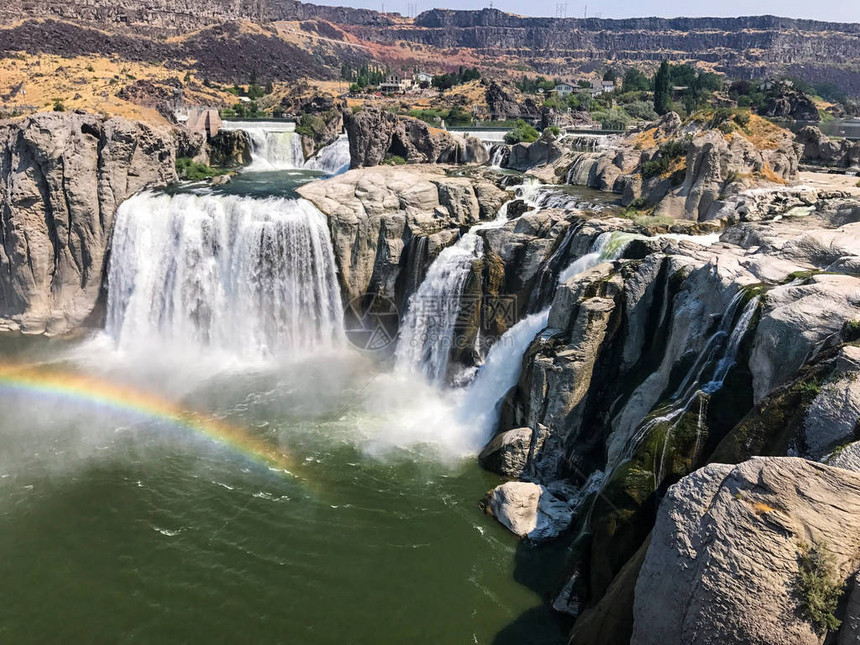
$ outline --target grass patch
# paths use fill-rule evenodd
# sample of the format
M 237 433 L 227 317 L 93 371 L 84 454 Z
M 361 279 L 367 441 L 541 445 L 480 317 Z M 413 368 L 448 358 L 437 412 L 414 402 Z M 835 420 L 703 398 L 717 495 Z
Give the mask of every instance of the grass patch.
M 395 166 L 402 165 L 406 165 L 408 161 L 401 156 L 388 154 L 384 159 L 382 163 L 385 165 L 390 165 Z
M 668 216 L 640 215 L 633 218 L 633 220 L 636 225 L 646 228 L 657 227 L 667 227 L 672 225 L 676 222 L 674 219 Z
M 843 586 L 837 575 L 834 557 L 828 551 L 824 543 L 810 545 L 802 544 L 798 558 L 799 569 L 795 582 L 795 590 L 800 600 L 801 613 L 819 635 L 823 635 L 827 632 L 837 630 L 841 623 L 834 614 L 842 594 Z
M 199 181 L 228 173 L 230 170 L 213 168 L 205 164 L 193 161 L 191 158 L 184 157 L 182 158 L 177 158 L 175 166 L 178 176 L 182 179 L 193 181 Z

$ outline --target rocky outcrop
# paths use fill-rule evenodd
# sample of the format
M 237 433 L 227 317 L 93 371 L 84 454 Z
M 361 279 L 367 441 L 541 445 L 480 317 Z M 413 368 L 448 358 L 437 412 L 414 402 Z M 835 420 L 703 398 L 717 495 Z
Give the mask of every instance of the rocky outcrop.
M 0 270 L 0 317 L 3 327 L 34 333 L 64 334 L 82 323 L 93 312 L 101 287 L 106 255 L 116 209 L 123 200 L 149 186 L 166 184 L 176 179 L 174 145 L 170 133 L 120 118 L 104 119 L 90 115 L 71 113 L 40 114 L 19 122 L 7 122 L 0 125 Z
M 349 140 L 352 169 L 380 165 L 393 158 L 400 158 L 409 163 L 486 163 L 489 159 L 487 151 L 479 140 L 472 138 L 463 138 L 440 129 L 432 127 L 419 119 L 396 115 L 379 108 L 364 108 L 355 113 L 346 112 L 345 127 Z
M 730 200 L 742 192 L 761 185 L 781 185 L 797 176 L 801 147 L 793 143 L 791 134 L 753 115 L 746 117 L 761 137 L 768 137 L 766 146 L 757 145 L 758 138 L 749 138 L 733 117 L 718 123 L 682 122 L 673 112 L 656 123 L 611 144 L 599 153 L 579 153 L 567 162 L 566 173 L 569 182 L 622 194 L 622 203 L 640 208 L 654 208 L 654 215 L 702 221 L 729 216 L 729 211 L 738 206 Z
M 672 486 L 661 504 L 651 542 L 635 588 L 633 645 L 676 643 L 690 644 L 721 643 L 743 645 L 769 645 L 775 643 L 819 645 L 824 639 L 804 616 L 796 580 L 804 550 L 814 545 L 827 550 L 834 557 L 835 577 L 841 584 L 860 567 L 860 475 L 796 458 L 757 458 L 736 466 L 713 464 L 691 474 Z
M 564 150 L 551 133 L 547 129 L 538 140 L 532 143 L 519 143 L 512 146 L 506 162 L 506 168 L 523 171 L 539 166 L 552 164 L 562 157 Z
M 810 97 L 804 93 L 796 90 L 783 90 L 767 97 L 761 111 L 762 115 L 767 117 L 809 122 L 818 122 L 820 118 L 817 107 Z
M 369 293 L 377 293 L 402 302 L 406 290 L 405 277 L 401 273 L 418 251 L 420 238 L 426 239 L 423 254 L 409 270 L 409 280 L 419 282 L 427 263 L 443 248 L 457 239 L 460 229 L 494 217 L 506 197 L 506 193 L 485 179 L 448 176 L 444 168 L 431 165 L 418 166 L 385 166 L 353 171 L 325 180 L 304 185 L 298 191 L 329 217 L 333 246 L 345 298 L 350 299 Z
M 222 130 L 209 138 L 207 143 L 209 164 L 219 167 L 228 168 L 234 168 L 249 165 L 252 160 L 250 139 L 247 133 L 241 130 Z
M 487 87 L 485 94 L 485 98 L 491 118 L 497 120 L 524 119 L 530 121 L 541 120 L 541 108 L 530 99 L 524 101 L 517 91 L 511 85 L 504 85 L 492 80 Z
M 846 139 L 833 139 L 823 134 L 820 129 L 814 126 L 806 126 L 797 133 L 795 141 L 803 147 L 803 162 L 838 167 L 860 167 L 860 141 L 852 142 Z

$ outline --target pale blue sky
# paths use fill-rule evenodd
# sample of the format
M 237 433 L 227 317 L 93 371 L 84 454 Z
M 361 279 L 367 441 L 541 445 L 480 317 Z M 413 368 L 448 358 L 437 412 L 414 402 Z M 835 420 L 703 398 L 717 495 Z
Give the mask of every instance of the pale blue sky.
M 791 17 L 808 18 L 841 22 L 860 22 L 860 3 L 856 0 L 819 0 L 815 2 L 796 0 L 652 0 L 645 2 L 634 2 L 622 0 L 590 0 L 588 4 L 588 12 L 591 17 L 598 13 L 607 18 L 654 16 L 672 17 L 683 16 L 731 16 L 768 14 Z M 316 0 L 315 4 L 350 6 L 380 10 L 384 3 L 385 10 L 407 14 L 409 5 L 416 4 L 418 13 L 436 7 L 463 9 L 478 9 L 488 7 L 491 0 Z M 555 16 L 557 0 L 494 0 L 493 5 L 497 8 L 514 13 L 537 16 Z M 582 17 L 586 5 L 583 0 L 566 0 L 568 17 Z

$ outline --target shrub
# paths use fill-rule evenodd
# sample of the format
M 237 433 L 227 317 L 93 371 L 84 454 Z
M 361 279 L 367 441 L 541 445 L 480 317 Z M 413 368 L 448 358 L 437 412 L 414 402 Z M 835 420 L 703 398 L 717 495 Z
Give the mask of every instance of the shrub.
M 651 121 L 655 120 L 659 117 L 649 102 L 638 100 L 624 104 L 625 111 L 633 118 Z
M 659 176 L 665 173 L 668 169 L 670 160 L 664 157 L 663 157 L 650 161 L 644 162 L 641 167 L 641 173 L 644 179 L 647 179 Z
M 628 113 L 623 108 L 617 107 L 613 107 L 608 110 L 603 117 L 599 120 L 603 129 L 608 130 L 624 130 L 628 127 L 630 120 Z
M 383 163 L 385 165 L 405 165 L 408 163 L 402 156 L 389 154 L 384 158 Z
M 557 126 L 549 126 L 544 130 L 557 137 L 561 134 L 561 129 Z
M 60 99 L 54 99 L 53 106 L 53 111 L 59 112 L 63 112 L 65 111 L 65 107 L 63 101 Z
M 190 158 L 184 157 L 176 158 L 175 168 L 180 178 L 192 181 L 198 181 L 226 173 L 228 171 L 213 168 L 207 165 L 194 161 Z
M 798 557 L 799 570 L 795 582 L 795 588 L 800 600 L 800 608 L 805 620 L 809 621 L 816 632 L 821 635 L 839 628 L 840 622 L 834 614 L 842 594 L 842 584 L 837 578 L 834 558 L 827 550 L 825 544 L 801 545 L 801 551 Z
M 532 126 L 522 120 L 518 120 L 513 128 L 505 134 L 505 142 L 509 144 L 523 143 L 530 143 L 536 141 L 539 137 L 538 131 Z

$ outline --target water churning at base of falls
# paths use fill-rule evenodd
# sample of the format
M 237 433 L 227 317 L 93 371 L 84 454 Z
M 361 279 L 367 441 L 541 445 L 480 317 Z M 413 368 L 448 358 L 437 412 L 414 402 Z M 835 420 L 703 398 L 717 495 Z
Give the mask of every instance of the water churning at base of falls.
M 106 329 L 122 348 L 147 339 L 179 343 L 195 343 L 253 359 L 333 344 L 342 336 L 342 312 L 334 258 L 324 215 L 306 200 L 277 198 L 259 199 L 238 196 L 142 193 L 125 202 L 118 211 L 111 253 Z

